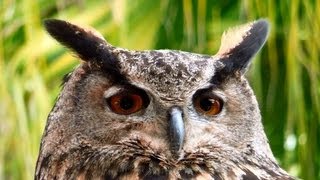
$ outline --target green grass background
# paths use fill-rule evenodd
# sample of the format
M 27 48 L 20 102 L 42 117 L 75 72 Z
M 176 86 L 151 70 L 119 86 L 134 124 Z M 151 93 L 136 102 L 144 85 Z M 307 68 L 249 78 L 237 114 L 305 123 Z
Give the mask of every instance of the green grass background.
M 262 17 L 268 19 L 271 24 L 271 30 L 269 38 L 265 46 L 255 59 L 248 76 L 257 96 L 261 109 L 266 132 L 275 155 L 282 166 L 293 175 L 307 180 L 320 179 L 320 129 L 320 4 L 320 0 L 253 0 L 233 1 L 201 0 L 197 1 L 189 0 L 123 0 L 109 1 L 98 0 L 94 1 L 84 0 L 55 1 L 41 0 L 0 0 L 0 179 L 33 179 L 33 175 L 41 136 L 46 122 L 46 118 L 58 94 L 62 77 L 79 63 L 75 56 L 57 43 L 45 33 L 42 24 L 43 19 L 50 18 L 58 18 L 68 20 L 79 24 L 92 26 L 99 30 L 112 45 L 133 49 L 157 49 L 164 48 L 185 50 L 200 53 L 215 54 L 219 48 L 221 33 L 228 27 L 248 22 Z

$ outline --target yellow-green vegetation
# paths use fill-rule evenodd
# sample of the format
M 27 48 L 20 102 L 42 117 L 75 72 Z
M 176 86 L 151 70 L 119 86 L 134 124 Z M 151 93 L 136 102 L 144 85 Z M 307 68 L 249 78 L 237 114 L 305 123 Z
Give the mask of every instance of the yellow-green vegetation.
M 60 18 L 79 24 L 93 26 L 101 32 L 109 42 L 117 46 L 133 49 L 158 49 L 162 48 L 177 49 L 202 53 L 214 54 L 219 46 L 222 31 L 228 27 L 254 20 L 263 17 L 269 20 L 272 28 L 266 45 L 255 60 L 248 75 L 259 101 L 263 117 L 263 121 L 273 152 L 283 167 L 292 174 L 308 180 L 320 179 L 320 65 L 320 0 L 300 0 L 282 1 L 272 0 L 260 1 L 256 0 L 248 1 L 217 1 L 201 0 L 197 1 L 187 0 L 176 1 L 164 0 L 121 0 L 107 1 L 99 0 L 95 1 L 77 0 L 66 1 L 26 0 L 0 0 L 0 141 L 0 179 L 33 179 L 34 170 L 41 136 L 45 125 L 47 115 L 52 107 L 60 89 L 60 80 L 65 74 L 73 69 L 79 62 L 75 56 L 57 43 L 45 33 L 42 24 L 44 18 Z

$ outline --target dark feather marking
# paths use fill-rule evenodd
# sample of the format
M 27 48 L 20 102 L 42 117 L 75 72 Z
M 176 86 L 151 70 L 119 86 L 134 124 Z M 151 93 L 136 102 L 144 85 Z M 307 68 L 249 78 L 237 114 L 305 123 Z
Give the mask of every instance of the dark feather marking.
M 201 176 L 202 171 L 197 171 L 199 170 L 198 169 L 194 169 L 190 166 L 188 166 L 183 169 L 179 171 L 179 173 L 182 179 L 194 179 L 196 177 Z M 219 179 L 217 180 L 221 180 L 218 178 L 221 176 L 216 176 L 212 174 L 214 173 L 210 173 L 210 171 L 207 167 L 203 165 L 199 165 L 200 169 L 204 170 L 203 171 L 204 172 L 208 172 L 211 177 L 215 177 Z
M 179 173 L 182 179 L 190 179 L 194 177 L 195 176 L 193 171 L 190 169 L 190 171 L 186 171 L 184 168 L 184 170 L 180 170 Z
M 216 173 L 212 175 L 213 179 L 216 180 L 222 180 L 222 177 L 218 174 Z
M 112 180 L 116 178 L 114 178 L 109 174 L 107 173 L 105 174 L 103 179 L 106 180 Z
M 245 169 L 242 170 L 247 174 L 242 175 L 243 180 L 259 180 L 259 178 L 253 173 L 249 170 Z
M 62 81 L 61 86 L 65 86 L 63 85 L 70 79 L 71 75 L 71 73 L 68 73 L 64 75 Z
M 50 161 L 51 163 L 51 157 L 52 155 L 50 154 L 48 154 L 42 159 L 41 164 L 39 167 L 41 167 L 40 169 L 40 171 L 37 171 L 37 168 L 36 171 L 35 179 L 41 179 L 42 175 L 42 174 L 46 171 L 42 170 L 41 169 L 47 169 L 49 166 Z M 39 160 L 41 158 L 38 158 L 37 164 L 40 163 Z
M 158 174 L 154 174 L 152 171 L 151 166 L 150 168 L 150 163 L 156 164 L 152 162 L 143 162 L 145 163 L 140 163 L 139 168 L 139 178 L 142 179 L 168 179 L 168 173 L 163 169 L 162 168 Z
M 168 174 L 164 174 L 162 175 L 147 175 L 142 179 L 147 180 L 167 180 L 168 178 Z
M 40 167 L 43 168 L 47 168 L 51 160 L 51 156 L 53 155 L 50 154 L 48 154 L 42 159 Z

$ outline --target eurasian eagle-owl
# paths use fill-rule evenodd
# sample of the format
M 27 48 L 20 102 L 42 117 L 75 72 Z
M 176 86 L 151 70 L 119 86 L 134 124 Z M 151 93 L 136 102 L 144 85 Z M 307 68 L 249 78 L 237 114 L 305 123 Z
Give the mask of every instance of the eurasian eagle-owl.
M 77 54 L 84 62 L 66 77 L 63 88 L 54 107 L 48 117 L 47 124 L 42 139 L 35 175 L 35 179 L 216 179 L 294 179 L 278 166 L 270 149 L 261 121 L 261 116 L 255 96 L 244 75 L 252 58 L 263 45 L 268 33 L 268 22 L 264 20 L 255 21 L 226 31 L 223 35 L 218 53 L 213 56 L 174 50 L 157 50 L 135 51 L 115 47 L 106 42 L 100 34 L 61 20 L 45 20 L 45 26 L 50 35 Z

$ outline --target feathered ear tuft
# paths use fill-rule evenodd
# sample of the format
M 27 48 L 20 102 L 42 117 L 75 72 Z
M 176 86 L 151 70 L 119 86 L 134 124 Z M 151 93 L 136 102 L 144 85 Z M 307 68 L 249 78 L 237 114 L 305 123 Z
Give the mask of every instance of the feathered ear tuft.
M 101 34 L 95 31 L 82 28 L 78 26 L 62 20 L 53 19 L 49 19 L 44 21 L 44 25 L 48 33 L 53 37 L 59 42 L 77 53 L 77 54 L 82 60 L 89 61 L 101 61 L 105 60 L 110 59 L 110 53 L 107 52 L 113 47 L 107 43 L 104 39 Z
M 230 29 L 224 33 L 221 40 L 221 44 L 220 48 L 218 52 L 215 56 L 224 64 L 224 73 L 229 73 L 240 72 L 244 74 L 250 63 L 251 58 L 259 51 L 264 44 L 268 35 L 269 29 L 269 24 L 266 20 L 263 19 L 256 21 Z
M 73 51 L 83 60 L 93 65 L 96 65 L 101 68 L 101 70 L 118 77 L 123 77 L 120 73 L 120 69 L 118 57 L 118 54 L 114 52 L 116 48 L 106 42 L 102 36 L 97 31 L 85 29 L 78 26 L 62 20 L 50 19 L 44 21 L 44 25 L 48 33 L 53 37 L 59 42 L 69 48 Z

